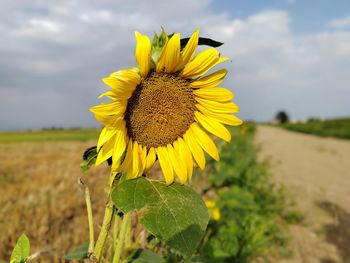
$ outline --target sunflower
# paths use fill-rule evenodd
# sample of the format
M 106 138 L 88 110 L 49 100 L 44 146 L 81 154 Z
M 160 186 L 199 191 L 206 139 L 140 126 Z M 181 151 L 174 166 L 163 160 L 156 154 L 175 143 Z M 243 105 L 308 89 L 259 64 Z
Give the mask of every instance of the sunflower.
M 135 178 L 147 173 L 158 159 L 166 184 L 171 184 L 177 178 L 183 184 L 192 177 L 193 169 L 196 165 L 203 170 L 206 162 L 204 151 L 215 160 L 219 160 L 218 150 L 213 140 L 204 130 L 228 142 L 231 140 L 231 134 L 224 125 L 238 126 L 243 122 L 231 113 L 239 112 L 239 108 L 231 101 L 234 96 L 231 91 L 218 86 L 227 74 L 227 69 L 221 69 L 205 76 L 204 75 L 215 66 L 229 59 L 220 57 L 220 53 L 213 47 L 194 55 L 198 44 L 200 31 L 196 30 L 189 39 L 186 45 L 182 49 L 179 32 L 168 37 L 163 31 L 159 38 L 156 34 L 151 44 L 149 37 L 136 32 L 136 50 L 135 55 L 138 67 L 122 70 L 112 73 L 102 81 L 112 89 L 99 96 L 111 98 L 110 102 L 97 105 L 89 109 L 94 113 L 96 119 L 104 125 L 99 138 L 97 146 L 98 153 L 96 166 L 112 157 L 112 170 L 118 172 L 126 172 L 126 179 Z

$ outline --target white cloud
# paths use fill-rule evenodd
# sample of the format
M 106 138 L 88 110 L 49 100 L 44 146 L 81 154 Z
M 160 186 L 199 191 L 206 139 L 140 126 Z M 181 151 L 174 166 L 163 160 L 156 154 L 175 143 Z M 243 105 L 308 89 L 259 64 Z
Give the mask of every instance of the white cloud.
M 329 22 L 329 27 L 333 28 L 342 29 L 346 28 L 350 28 L 350 16 L 343 18 L 335 19 Z
M 224 46 L 220 48 L 222 54 L 231 58 L 233 63 L 225 63 L 231 72 L 224 84 L 236 93 L 236 100 L 242 109 L 240 117 L 264 120 L 272 118 L 277 110 L 284 109 L 291 113 L 293 118 L 301 118 L 309 116 L 332 116 L 349 114 L 348 102 L 350 77 L 347 71 L 350 66 L 350 31 L 328 29 L 322 32 L 305 35 L 295 35 L 291 30 L 291 18 L 287 12 L 272 10 L 254 14 L 244 19 L 234 19 L 227 13 L 214 13 L 209 8 L 209 1 L 195 0 L 191 1 L 185 0 L 174 2 L 156 0 L 148 1 L 73 1 L 63 0 L 49 4 L 39 0 L 29 3 L 16 4 L 11 0 L 4 0 L 0 9 L 0 33 L 4 40 L 0 44 L 0 128 L 21 128 L 41 126 L 89 126 L 97 124 L 86 108 L 97 103 L 96 98 L 101 91 L 106 89 L 100 82 L 101 78 L 113 71 L 134 65 L 134 29 L 151 36 L 163 26 L 170 32 L 177 30 L 187 36 L 198 26 L 201 30 L 201 35 L 225 42 Z

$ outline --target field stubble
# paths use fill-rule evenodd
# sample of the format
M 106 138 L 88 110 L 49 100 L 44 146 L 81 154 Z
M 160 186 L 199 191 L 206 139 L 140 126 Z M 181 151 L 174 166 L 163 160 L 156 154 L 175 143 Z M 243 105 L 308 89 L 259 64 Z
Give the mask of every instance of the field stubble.
M 8 259 L 17 239 L 22 233 L 26 233 L 31 242 L 31 251 L 35 252 L 42 251 L 40 258 L 45 262 L 61 262 L 64 254 L 73 246 L 88 240 L 88 228 L 85 203 L 83 193 L 78 184 L 78 178 L 82 176 L 92 192 L 93 211 L 96 222 L 101 222 L 103 213 L 105 199 L 104 188 L 110 169 L 105 165 L 93 169 L 84 175 L 80 172 L 81 154 L 86 148 L 97 143 L 94 141 L 86 142 L 61 142 L 22 143 L 0 144 L 0 185 L 1 189 L 0 200 L 0 233 L 0 259 Z

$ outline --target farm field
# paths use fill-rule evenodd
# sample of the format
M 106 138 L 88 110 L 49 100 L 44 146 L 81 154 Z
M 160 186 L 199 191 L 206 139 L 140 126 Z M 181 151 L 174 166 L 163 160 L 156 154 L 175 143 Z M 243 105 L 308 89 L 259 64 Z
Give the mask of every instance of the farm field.
M 341 119 L 318 120 L 310 120 L 304 123 L 291 123 L 281 124 L 282 127 L 290 130 L 305 133 L 312 134 L 324 137 L 334 137 L 346 139 L 350 139 L 350 118 L 339 118 Z
M 96 144 L 96 139 L 84 141 L 78 136 L 74 142 L 71 136 L 65 137 L 69 139 L 58 142 L 35 138 L 36 142 L 24 142 L 14 133 L 12 142 L 0 143 L 0 184 L 1 188 L 0 203 L 0 230 L 2 234 L 0 238 L 0 259 L 7 261 L 17 238 L 25 232 L 31 242 L 31 251 L 41 253 L 36 262 L 65 262 L 63 258 L 69 249 L 88 240 L 88 227 L 83 192 L 77 183 L 80 176 L 90 188 L 95 225 L 102 221 L 102 216 L 106 198 L 104 190 L 110 168 L 106 164 L 99 167 L 95 167 L 83 174 L 80 170 L 81 156 L 85 149 Z M 189 184 L 207 200 L 213 214 L 204 238 L 193 260 L 203 262 L 249 262 L 268 258 L 274 261 L 291 255 L 285 247 L 288 234 L 284 229 L 288 222 L 293 221 L 294 211 L 286 209 L 285 197 L 280 188 L 276 188 L 270 179 L 267 163 L 257 162 L 257 150 L 253 143 L 255 125 L 246 125 L 232 131 L 233 139 L 231 144 L 218 143 L 221 159 L 218 163 L 209 160 L 204 174 L 198 170 Z M 139 241 L 141 246 L 157 250 L 164 249 L 162 243 L 152 247 L 144 239 Z M 176 255 L 164 251 L 164 256 L 171 262 L 180 262 Z M 157 178 L 160 168 L 156 165 L 149 176 Z M 95 131 L 91 131 L 84 138 L 93 138 Z M 221 217 L 217 215 L 219 209 Z
M 97 138 L 100 132 L 100 129 L 93 128 L 91 129 L 81 129 L 59 130 L 46 130 L 34 131 L 12 132 L 0 132 L 0 143 L 18 143 L 25 142 L 23 143 L 32 142 L 47 142 L 70 141 L 85 141 L 92 140 L 95 138 Z
M 349 161 L 350 151 L 350 141 L 331 138 L 324 138 L 316 136 L 293 132 L 270 126 L 258 126 L 255 140 L 261 147 L 258 158 L 270 160 L 270 170 L 276 183 L 283 185 L 294 198 L 297 206 L 304 218 L 303 223 L 290 226 L 292 239 L 290 243 L 294 256 L 283 261 L 289 263 L 308 262 L 349 262 L 350 256 L 350 205 L 349 201 L 350 191 L 350 165 Z

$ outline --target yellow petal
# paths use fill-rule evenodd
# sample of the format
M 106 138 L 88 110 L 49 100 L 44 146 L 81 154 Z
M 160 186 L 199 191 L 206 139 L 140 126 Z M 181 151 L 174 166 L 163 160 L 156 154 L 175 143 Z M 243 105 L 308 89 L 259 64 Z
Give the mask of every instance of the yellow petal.
M 127 178 L 136 178 L 139 173 L 139 149 L 138 144 L 135 140 L 133 143 L 132 149 L 133 147 L 132 154 L 132 162 L 131 169 L 128 170 Z
M 128 142 L 126 154 L 123 162 L 119 168 L 118 171 L 126 171 L 129 167 L 131 163 L 132 159 L 132 153 L 133 155 L 132 149 L 133 151 L 132 147 L 132 143 L 133 145 L 132 139 L 129 139 L 129 142 Z
M 234 97 L 234 94 L 230 91 L 228 89 L 222 88 L 202 88 L 204 89 L 200 89 L 193 91 L 194 94 L 199 97 L 204 99 L 213 100 L 220 102 L 227 102 L 231 101 Z
M 98 153 L 98 155 L 95 164 L 97 166 L 104 162 L 105 161 L 112 156 L 114 148 L 115 139 L 115 135 L 114 135 L 105 143 Z
M 117 100 L 119 101 L 114 101 L 107 103 L 102 103 L 96 106 L 91 107 L 90 110 L 92 112 L 96 114 L 103 115 L 108 115 L 106 116 L 114 115 L 123 114 L 125 111 L 127 103 L 126 101 L 121 101 Z
M 127 144 L 127 137 L 126 133 L 125 128 L 125 124 L 120 124 L 124 127 L 120 128 L 116 134 L 115 142 L 114 151 L 112 156 L 113 164 L 119 162 L 120 159 L 125 151 Z M 115 169 L 117 167 L 113 167 L 115 171 Z
M 140 69 L 140 73 L 142 77 L 146 77 L 148 74 L 150 70 L 151 64 L 151 44 L 149 39 L 148 36 L 143 35 L 139 34 L 141 33 L 135 32 L 135 36 L 137 44 L 136 45 L 135 57 Z
M 185 78 L 193 78 L 198 77 L 203 75 L 208 71 L 218 62 L 220 55 L 218 51 L 214 48 L 210 48 L 198 54 L 191 62 L 187 64 L 179 76 Z
M 194 164 L 193 161 L 192 154 L 189 148 L 185 142 L 182 138 L 180 138 L 176 141 L 174 142 L 176 143 L 174 146 L 179 149 L 176 149 L 182 157 L 187 167 L 187 171 L 188 179 L 191 179 L 193 172 L 193 168 Z
M 153 166 L 156 159 L 156 156 L 155 151 L 153 147 L 151 147 L 148 152 L 146 160 L 145 172 L 148 172 L 152 167 Z
M 147 153 L 147 148 L 142 146 L 143 145 L 139 145 L 140 162 L 140 173 L 138 174 L 142 175 L 144 173 L 146 165 Z
M 184 135 L 184 139 L 190 150 L 196 162 L 201 170 L 204 170 L 205 166 L 205 157 L 204 153 L 202 149 L 199 145 L 196 140 L 192 135 L 193 134 L 188 132 L 190 131 L 187 131 Z
M 187 180 L 187 170 L 185 165 L 180 158 L 179 155 L 169 143 L 167 146 L 169 157 L 175 172 L 179 179 L 182 184 L 184 184 Z
M 123 116 L 123 114 L 113 115 L 102 115 L 95 113 L 94 114 L 95 118 L 101 123 L 110 128 L 114 128 L 117 122 L 121 120 Z
M 179 143 L 179 139 L 174 142 L 173 143 L 173 147 L 175 151 L 175 153 L 179 158 L 181 163 L 182 162 L 184 164 L 186 171 L 186 175 L 187 179 L 189 179 L 188 176 L 189 172 L 188 161 L 187 159 L 188 157 L 184 151 L 180 148 Z M 193 166 L 191 152 L 189 155 L 191 158 L 191 165 Z M 193 167 L 191 168 L 193 169 Z
M 165 70 L 165 72 L 169 73 L 173 73 L 174 72 L 178 69 L 179 65 L 182 65 L 182 58 L 180 54 L 180 34 L 176 32 L 170 39 L 163 49 L 162 54 L 157 62 L 157 72 Z
M 118 79 L 111 77 L 107 77 L 109 78 L 103 78 L 102 81 L 107 85 L 112 88 L 114 96 L 115 97 L 119 99 L 128 99 L 131 95 L 132 93 L 135 89 L 137 85 L 137 84 L 128 83 Z
M 97 151 L 99 151 L 102 145 L 104 145 L 112 136 L 116 134 L 117 130 L 118 129 L 108 127 L 104 127 L 101 132 L 99 136 L 98 142 L 97 145 Z
M 191 83 L 191 86 L 197 88 L 202 88 L 215 87 L 220 84 L 225 77 L 227 73 L 227 70 L 225 69 L 221 69 L 217 71 L 200 79 L 196 80 Z
M 117 171 L 120 166 L 121 162 L 121 159 L 120 159 L 116 161 L 113 159 L 112 160 L 112 169 L 113 171 Z
M 190 128 L 190 129 L 196 138 L 196 139 L 199 144 L 211 157 L 217 161 L 219 160 L 219 154 L 216 146 L 212 139 L 195 123 L 193 123 Z
M 214 135 L 228 142 L 231 140 L 231 135 L 227 128 L 219 122 L 215 120 L 215 119 L 208 116 L 204 115 L 199 112 L 196 111 L 195 113 L 195 117 L 196 121 L 200 123 L 205 129 Z
M 199 34 L 199 30 L 197 28 L 190 38 L 188 42 L 184 48 L 182 52 L 183 65 L 185 65 L 191 60 L 198 45 Z
M 198 103 L 206 108 L 211 111 L 218 113 L 232 113 L 237 112 L 239 111 L 239 107 L 235 104 L 232 102 L 218 102 L 210 100 L 204 99 L 197 97 L 195 97 L 195 99 Z
M 229 60 L 231 59 L 224 57 L 220 57 L 212 67 L 214 67 L 219 64 Z
M 160 165 L 167 185 L 170 185 L 174 180 L 174 174 L 173 169 L 169 156 L 167 149 L 164 147 L 158 147 L 155 149 L 157 154 Z
M 215 119 L 221 123 L 233 126 L 237 126 L 242 124 L 242 120 L 241 120 L 237 117 L 231 114 L 217 113 L 215 113 L 211 111 L 199 104 L 196 104 L 196 108 L 203 114 L 211 117 Z
M 100 95 L 99 95 L 98 99 L 105 97 L 107 97 L 114 100 L 118 99 L 118 98 L 117 94 L 112 91 L 108 91 L 104 93 L 103 93 Z
M 117 79 L 125 82 L 132 85 L 132 84 L 136 85 L 140 83 L 141 82 L 141 78 L 138 72 L 133 69 L 128 69 L 130 70 L 122 70 L 115 72 L 111 73 L 109 77 Z M 136 69 L 138 70 L 137 67 Z

